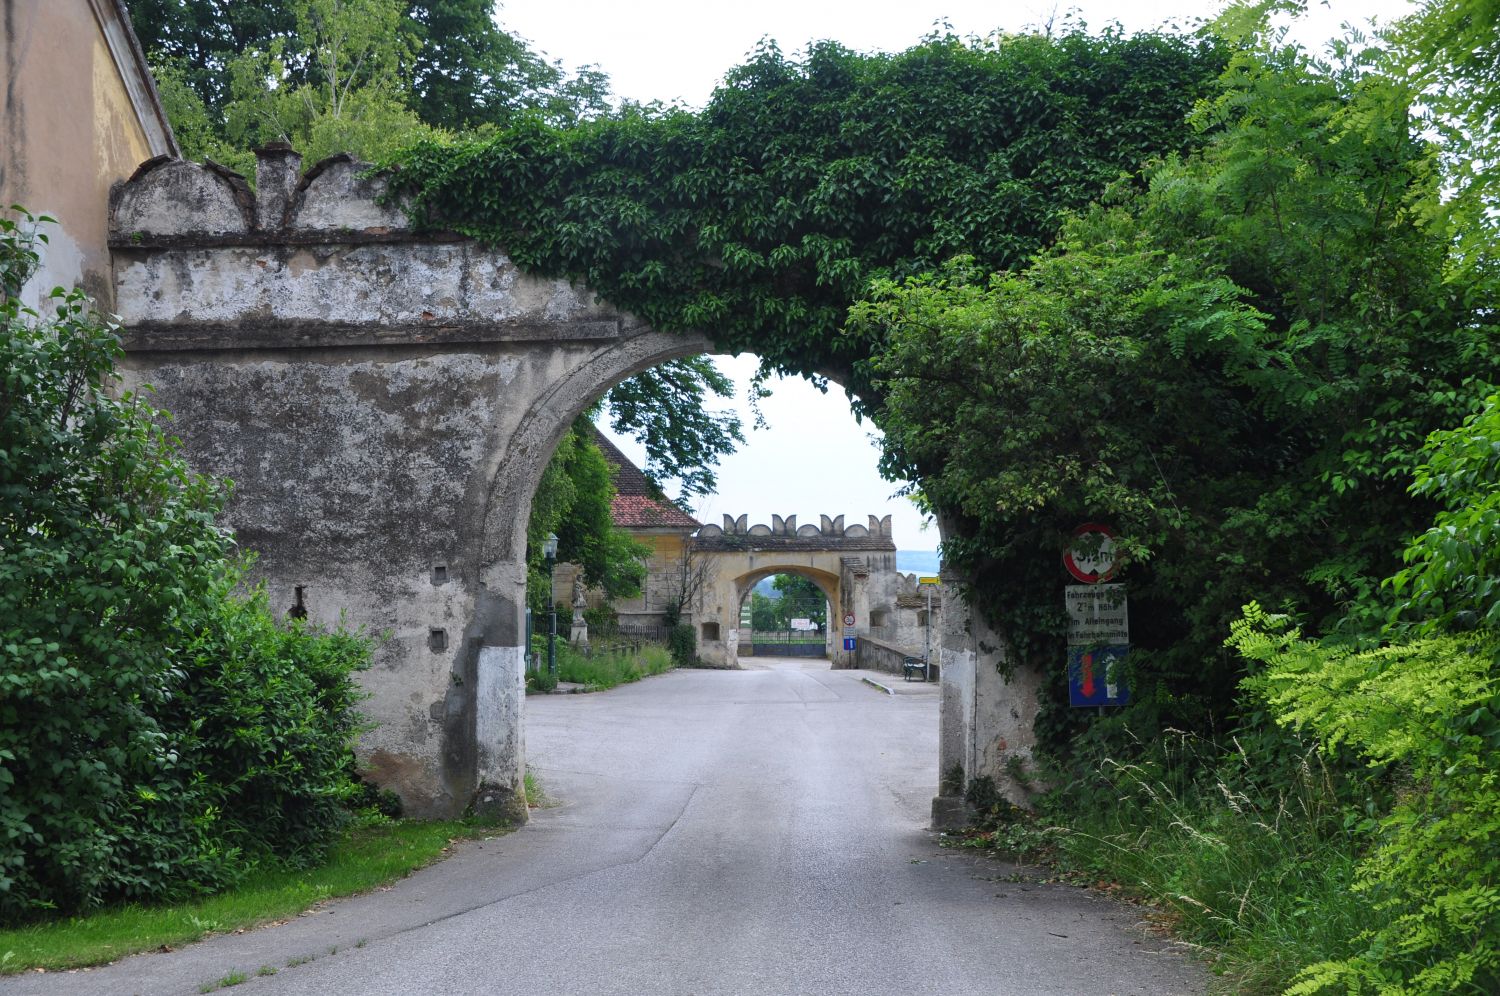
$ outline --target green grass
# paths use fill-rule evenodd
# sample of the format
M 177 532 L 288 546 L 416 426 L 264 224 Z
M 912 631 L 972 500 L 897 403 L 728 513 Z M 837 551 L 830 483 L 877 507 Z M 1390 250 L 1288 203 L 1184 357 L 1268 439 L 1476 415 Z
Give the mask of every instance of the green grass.
M 292 917 L 321 901 L 366 891 L 401 877 L 438 859 L 453 840 L 504 831 L 501 827 L 458 821 L 399 821 L 351 830 L 324 864 L 308 870 L 267 869 L 253 872 L 235 888 L 214 896 L 180 904 L 107 908 L 90 914 L 0 930 L 0 975 L 36 969 L 58 970 L 102 964 L 130 954 L 186 944 L 212 934 L 248 928 Z M 237 984 L 224 978 L 212 984 L 217 988 Z
M 642 644 L 639 655 L 626 652 L 600 653 L 587 657 L 567 645 L 560 642 L 557 648 L 558 676 L 561 681 L 583 684 L 592 690 L 603 690 L 671 670 L 673 665 L 669 651 L 665 647 L 654 644 Z
M 1322 959 L 1348 956 L 1354 938 L 1375 913 L 1363 895 L 1352 892 L 1359 841 L 1314 826 L 1300 813 L 1265 811 L 1228 792 L 1216 799 L 1206 793 L 1169 799 L 1152 808 L 1123 805 L 1113 815 L 1079 819 L 1057 839 L 1067 865 L 1118 883 L 1127 891 L 1150 900 L 1166 915 L 1162 918 L 1178 936 L 1206 949 L 1228 993 L 1280 993 L 1302 967 Z

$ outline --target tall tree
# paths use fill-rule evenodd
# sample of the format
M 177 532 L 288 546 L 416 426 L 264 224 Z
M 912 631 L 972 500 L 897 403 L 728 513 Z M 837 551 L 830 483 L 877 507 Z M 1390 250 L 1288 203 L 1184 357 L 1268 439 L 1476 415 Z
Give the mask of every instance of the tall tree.
M 646 445 L 647 460 L 643 470 L 659 487 L 672 478 L 679 483 L 679 501 L 686 504 L 695 496 L 712 494 L 717 484 L 714 469 L 722 456 L 744 440 L 739 418 L 731 412 L 712 412 L 704 406 L 709 395 L 732 398 L 734 386 L 705 356 L 664 363 L 618 385 L 606 396 L 610 424 L 616 432 L 633 435 Z
M 218 118 L 229 99 L 229 62 L 250 48 L 268 49 L 275 40 L 289 38 L 297 28 L 292 4 L 283 0 L 249 3 L 238 0 L 132 0 L 129 6 L 133 29 L 154 65 L 174 65 L 185 85 L 191 89 L 211 117 Z
M 1404 82 L 1429 127 L 1442 137 L 1443 163 L 1450 194 L 1432 207 L 1448 223 L 1461 251 L 1454 256 L 1459 268 L 1484 270 L 1490 288 L 1496 278 L 1494 248 L 1500 216 L 1500 31 L 1500 0 L 1423 0 L 1412 14 L 1395 22 L 1384 35 L 1391 44 L 1387 76 Z
M 408 73 L 419 43 L 405 27 L 402 0 L 292 0 L 296 29 L 290 36 L 272 39 L 266 47 L 248 47 L 230 62 L 230 99 L 224 107 L 225 131 L 230 142 L 243 149 L 275 140 L 291 142 L 313 161 L 344 150 L 373 160 L 432 132 L 406 104 L 410 97 Z
M 496 21 L 496 0 L 410 0 L 408 15 L 418 25 L 421 42 L 411 73 L 414 107 L 425 123 L 451 131 L 463 131 L 483 125 L 503 124 L 520 111 L 536 110 L 562 121 L 607 110 L 608 77 L 593 67 L 582 67 L 572 78 L 561 65 L 532 50 L 524 40 L 503 30 Z
M 591 66 L 572 73 L 534 50 L 521 38 L 505 31 L 495 20 L 496 0 L 395 0 L 400 22 L 392 26 L 381 10 L 372 19 L 355 14 L 369 29 L 381 28 L 389 45 L 404 50 L 401 72 L 409 88 L 409 106 L 428 126 L 453 131 L 504 124 L 520 113 L 533 111 L 559 122 L 604 112 L 608 105 L 608 75 Z M 339 7 L 360 11 L 359 0 L 265 0 L 253 4 L 228 0 L 137 0 L 131 4 L 132 24 L 154 65 L 173 65 L 213 120 L 219 120 L 232 99 L 230 65 L 245 52 L 271 52 L 279 41 L 285 45 L 308 30 L 303 22 L 305 9 Z M 284 68 L 293 83 L 317 82 L 327 67 L 314 60 L 289 58 Z

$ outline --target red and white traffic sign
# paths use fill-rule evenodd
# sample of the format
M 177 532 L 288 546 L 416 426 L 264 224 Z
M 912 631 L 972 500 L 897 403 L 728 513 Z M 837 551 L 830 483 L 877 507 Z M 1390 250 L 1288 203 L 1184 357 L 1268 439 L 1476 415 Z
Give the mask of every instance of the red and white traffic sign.
M 1096 523 L 1085 523 L 1077 528 L 1064 554 L 1064 566 L 1073 577 L 1084 584 L 1095 584 L 1106 581 L 1114 576 L 1117 566 L 1113 533 L 1107 526 Z
M 853 612 L 845 613 L 843 621 L 845 626 L 853 626 L 855 623 L 855 616 Z

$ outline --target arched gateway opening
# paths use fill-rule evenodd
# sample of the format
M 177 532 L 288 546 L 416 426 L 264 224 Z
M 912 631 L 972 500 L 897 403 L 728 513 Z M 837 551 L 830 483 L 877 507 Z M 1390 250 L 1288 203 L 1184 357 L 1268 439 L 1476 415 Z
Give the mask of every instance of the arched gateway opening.
M 415 233 L 399 206 L 384 203 L 385 182 L 345 155 L 300 171 L 300 156 L 285 147 L 259 151 L 256 191 L 224 168 L 164 158 L 148 161 L 113 194 L 111 228 L 116 310 L 123 320 L 126 386 L 152 384 L 196 469 L 236 482 L 226 516 L 243 544 L 259 554 L 257 573 L 277 608 L 299 601 L 311 619 L 356 625 L 385 636 L 365 683 L 367 715 L 378 725 L 362 742 L 363 759 L 417 816 L 453 814 L 471 805 L 523 819 L 526 526 L 535 485 L 565 430 L 590 402 L 627 377 L 667 360 L 712 351 L 706 336 L 666 334 L 609 307 L 583 288 L 522 273 L 503 253 L 449 233 Z M 989 732 L 977 731 L 975 645 L 986 636 L 946 613 L 942 769 L 957 763 L 973 774 L 1002 763 Z M 1029 742 L 1030 716 L 1012 710 L 998 743 Z M 728 616 L 718 619 L 721 643 L 736 630 L 739 599 L 730 594 Z
M 839 578 L 804 567 L 782 566 L 756 569 L 736 579 L 736 589 L 740 593 L 737 659 L 741 662 L 758 658 L 799 657 L 834 659 L 834 654 L 842 649 L 838 636 Z

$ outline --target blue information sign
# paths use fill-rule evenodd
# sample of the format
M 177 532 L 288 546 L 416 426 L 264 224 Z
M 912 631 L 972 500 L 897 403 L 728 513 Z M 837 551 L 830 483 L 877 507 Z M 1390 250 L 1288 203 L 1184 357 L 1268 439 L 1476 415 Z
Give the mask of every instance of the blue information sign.
M 1123 664 L 1129 650 L 1128 645 L 1107 645 L 1087 647 L 1077 646 L 1068 648 L 1068 675 L 1070 706 L 1091 706 L 1124 705 L 1129 701 L 1129 692 L 1124 683 Z
M 855 638 L 843 638 L 843 649 L 846 651 L 851 651 L 855 650 L 856 640 Z

